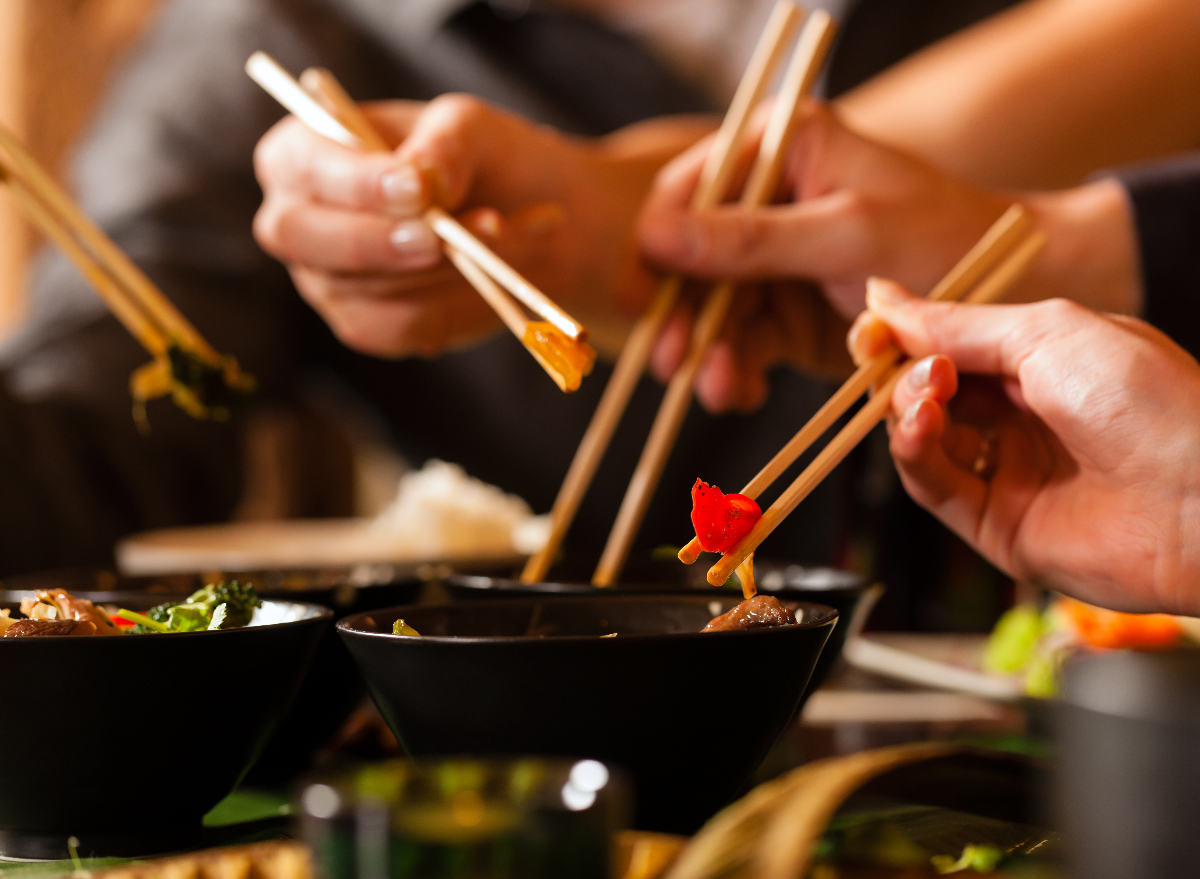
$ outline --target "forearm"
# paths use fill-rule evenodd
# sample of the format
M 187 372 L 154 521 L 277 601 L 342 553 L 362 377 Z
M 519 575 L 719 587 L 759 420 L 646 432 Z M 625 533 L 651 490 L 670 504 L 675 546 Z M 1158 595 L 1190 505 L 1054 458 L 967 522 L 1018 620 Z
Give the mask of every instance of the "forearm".
M 1097 169 L 1188 149 L 1200 143 L 1200 91 L 1189 86 L 1200 80 L 1200 5 L 1190 0 L 1031 0 L 921 52 L 849 93 L 838 102 L 840 114 L 859 131 L 917 154 L 960 177 L 982 185 L 1046 189 L 1074 185 Z
M 1032 195 L 1021 199 L 1032 215 L 1036 224 L 1047 236 L 1047 247 L 1015 294 L 1016 299 L 1031 301 L 1059 297 L 1069 298 L 1097 311 L 1139 316 L 1143 310 L 1143 296 L 1137 235 L 1126 190 L 1115 178 L 1106 178 L 1080 187 Z

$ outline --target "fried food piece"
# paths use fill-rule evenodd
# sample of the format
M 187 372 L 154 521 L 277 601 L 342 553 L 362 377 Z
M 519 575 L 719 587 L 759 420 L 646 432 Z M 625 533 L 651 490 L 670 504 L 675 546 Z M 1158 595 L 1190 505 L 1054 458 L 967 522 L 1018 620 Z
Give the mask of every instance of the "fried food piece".
M 592 371 L 596 355 L 595 350 L 586 342 L 572 340 L 549 322 L 532 320 L 525 328 L 523 343 L 552 374 L 564 392 L 573 392 L 579 388 L 583 377 Z
M 732 631 L 768 627 L 776 627 L 795 624 L 796 620 L 792 611 L 786 607 L 774 596 L 758 594 L 749 599 L 743 601 L 729 611 L 715 618 L 706 625 L 702 632 Z

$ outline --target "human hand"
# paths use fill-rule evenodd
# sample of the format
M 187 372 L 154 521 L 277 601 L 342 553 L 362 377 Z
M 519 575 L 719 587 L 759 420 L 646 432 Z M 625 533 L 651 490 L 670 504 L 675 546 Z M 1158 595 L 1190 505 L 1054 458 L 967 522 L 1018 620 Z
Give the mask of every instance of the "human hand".
M 894 278 L 916 290 L 929 290 L 1004 211 L 1012 199 L 963 184 L 908 155 L 862 138 L 842 125 L 828 108 L 813 101 L 804 108 L 781 185 L 778 203 L 752 209 L 731 203 L 703 212 L 690 211 L 689 201 L 707 152 L 708 141 L 701 142 L 665 167 L 659 174 L 639 218 L 639 242 L 647 258 L 658 265 L 695 277 L 745 280 L 804 279 L 816 284 L 848 320 L 862 311 L 864 283 L 871 274 Z
M 709 211 L 693 212 L 688 205 L 710 143 L 706 139 L 661 170 L 639 218 L 639 241 L 647 258 L 659 265 L 692 276 L 757 282 L 748 293 L 740 290 L 722 339 L 710 352 L 697 377 L 697 399 L 712 412 L 754 409 L 765 399 L 766 372 L 779 362 L 827 376 L 842 377 L 850 368 L 840 344 L 842 330 L 862 308 L 863 282 L 872 273 L 888 273 L 920 288 L 931 287 L 1005 208 L 1009 201 L 948 180 L 917 160 L 862 139 L 839 124 L 828 110 L 815 103 L 808 106 L 793 147 L 782 186 L 787 202 L 754 209 L 730 203 Z M 655 374 L 664 379 L 674 372 L 686 353 L 694 307 L 687 301 L 677 309 L 657 343 L 652 362 Z
M 1038 582 L 1096 604 L 1120 610 L 1200 614 L 1200 550 L 1200 473 L 1195 466 L 1200 447 L 1200 365 L 1162 333 L 1132 318 L 1098 314 L 1061 299 L 1029 305 L 971 306 L 926 303 L 893 283 L 875 280 L 869 285 L 868 311 L 858 319 L 848 338 L 856 360 L 868 358 L 894 339 L 910 356 L 922 358 L 893 394 L 890 449 L 909 494 L 1003 570 L 1017 578 Z
M 608 141 L 577 141 L 502 112 L 472 98 L 450 94 L 427 104 L 397 101 L 368 105 L 363 109 L 387 141 L 398 145 L 389 153 L 359 153 L 314 134 L 292 116 L 280 121 L 258 144 L 254 165 L 265 196 L 253 226 L 260 245 L 287 265 L 300 292 L 350 347 L 379 356 L 431 355 L 452 346 L 468 343 L 499 325 L 495 315 L 442 257 L 441 245 L 421 215 L 433 203 L 459 213 L 464 222 L 496 252 L 586 324 L 612 325 L 615 314 L 636 310 L 649 294 L 652 279 L 636 259 L 629 228 L 653 172 L 669 152 L 647 158 L 652 148 L 633 155 Z M 700 133 L 693 124 L 684 142 L 691 143 Z

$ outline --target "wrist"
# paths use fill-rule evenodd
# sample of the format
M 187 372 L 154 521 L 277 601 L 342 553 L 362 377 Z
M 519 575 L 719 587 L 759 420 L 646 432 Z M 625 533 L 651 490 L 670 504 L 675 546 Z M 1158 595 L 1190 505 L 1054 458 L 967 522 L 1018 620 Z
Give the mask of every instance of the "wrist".
M 1022 201 L 1048 239 L 1046 250 L 1031 270 L 1022 290 L 1026 299 L 1069 298 L 1097 311 L 1137 316 L 1142 312 L 1143 294 L 1136 233 L 1127 193 L 1115 178 L 1107 178 L 1079 187 L 1027 196 Z

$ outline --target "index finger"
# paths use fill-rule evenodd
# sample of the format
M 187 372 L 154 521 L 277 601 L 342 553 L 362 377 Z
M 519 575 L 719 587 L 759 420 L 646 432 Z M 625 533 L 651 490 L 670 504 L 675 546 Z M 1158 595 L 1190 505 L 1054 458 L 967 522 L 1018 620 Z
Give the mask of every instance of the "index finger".
M 424 183 L 416 169 L 392 152 L 361 152 L 334 142 L 312 131 L 294 116 L 288 116 L 275 125 L 258 143 L 254 157 L 256 174 L 264 189 L 281 189 L 300 194 L 307 199 L 341 207 L 401 215 L 414 215 L 426 206 L 427 198 Z
M 931 354 L 946 354 L 953 359 L 961 371 L 978 374 L 1017 377 L 1022 363 L 1029 355 L 1055 341 L 1082 330 L 1108 333 L 1117 328 L 1102 317 L 1075 303 L 1059 299 L 1024 305 L 972 305 L 953 303 L 931 303 L 913 295 L 894 283 L 873 279 L 868 288 L 868 307 L 887 323 L 902 349 L 912 357 L 921 357 Z

